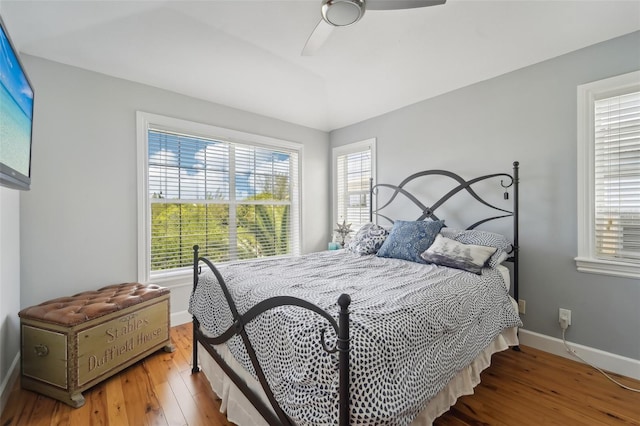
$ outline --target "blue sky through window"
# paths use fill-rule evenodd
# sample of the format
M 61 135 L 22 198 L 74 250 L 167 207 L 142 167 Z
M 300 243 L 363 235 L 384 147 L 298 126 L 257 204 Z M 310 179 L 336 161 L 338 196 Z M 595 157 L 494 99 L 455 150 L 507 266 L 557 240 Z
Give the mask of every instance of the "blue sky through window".
M 149 193 L 151 197 L 160 194 L 162 198 L 173 199 L 199 199 L 212 198 L 228 200 L 230 196 L 229 173 L 230 151 L 234 150 L 235 164 L 235 197 L 239 200 L 252 197 L 276 185 L 276 176 L 285 176 L 288 181 L 290 174 L 290 153 L 242 144 L 230 144 L 226 142 L 156 130 L 149 130 L 148 137 L 149 183 Z

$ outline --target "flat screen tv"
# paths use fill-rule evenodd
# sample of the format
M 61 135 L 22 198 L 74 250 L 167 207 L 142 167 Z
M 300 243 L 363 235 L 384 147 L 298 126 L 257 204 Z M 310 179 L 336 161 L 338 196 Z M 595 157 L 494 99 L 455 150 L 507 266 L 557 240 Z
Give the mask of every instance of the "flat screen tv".
M 25 72 L 16 50 L 10 38 L 5 25 L 0 16 L 0 185 L 11 188 L 23 190 L 30 190 L 31 180 L 31 153 L 34 94 L 32 86 Z

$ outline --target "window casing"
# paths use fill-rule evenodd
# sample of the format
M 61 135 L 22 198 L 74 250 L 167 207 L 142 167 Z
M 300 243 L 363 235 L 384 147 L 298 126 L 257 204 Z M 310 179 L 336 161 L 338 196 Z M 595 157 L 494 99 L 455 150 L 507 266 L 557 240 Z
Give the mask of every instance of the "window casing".
M 333 205 L 333 225 L 344 222 L 352 224 L 351 229 L 355 232 L 364 224 L 369 222 L 369 214 L 370 196 L 369 191 L 370 179 L 375 177 L 375 153 L 376 139 L 370 139 L 339 147 L 333 148 L 333 192 L 334 196 Z
M 640 278 L 640 71 L 582 85 L 578 87 L 578 253 L 576 261 L 578 271 L 632 278 Z
M 139 200 L 139 281 L 183 281 L 190 273 L 193 260 L 192 245 L 199 245 L 201 254 L 216 263 L 285 255 L 295 255 L 300 253 L 300 169 L 302 145 L 294 143 L 142 112 L 138 112 Z

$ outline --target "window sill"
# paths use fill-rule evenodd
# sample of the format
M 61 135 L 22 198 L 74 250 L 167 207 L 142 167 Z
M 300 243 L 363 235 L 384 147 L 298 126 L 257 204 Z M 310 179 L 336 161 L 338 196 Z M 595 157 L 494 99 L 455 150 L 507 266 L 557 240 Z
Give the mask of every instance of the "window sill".
M 640 277 L 640 264 L 636 264 L 620 262 L 608 261 L 597 259 L 581 257 L 577 257 L 575 258 L 577 269 L 580 272 L 598 274 L 626 278 L 632 278 L 636 279 Z
M 185 268 L 182 269 L 164 273 L 151 274 L 148 282 L 159 285 L 165 287 L 180 287 L 189 285 L 192 286 L 193 284 L 193 268 Z
M 172 287 L 193 286 L 193 267 L 184 267 L 182 268 L 161 272 L 152 272 L 149 278 L 145 283 L 151 284 L 155 284 L 166 287 Z M 255 263 L 267 261 L 275 259 L 279 259 L 298 256 L 296 255 L 291 254 L 287 255 L 274 256 L 252 259 L 248 259 L 240 261 L 224 262 L 215 263 L 216 268 L 222 272 L 227 265 L 240 262 L 245 263 Z M 199 267 L 203 270 L 209 270 L 208 266 L 204 263 L 200 263 Z

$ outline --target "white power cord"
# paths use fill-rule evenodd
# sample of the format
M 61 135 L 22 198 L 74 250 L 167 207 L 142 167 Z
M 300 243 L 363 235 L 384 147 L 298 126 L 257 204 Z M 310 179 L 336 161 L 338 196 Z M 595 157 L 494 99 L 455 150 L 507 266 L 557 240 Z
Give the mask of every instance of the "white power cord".
M 562 331 L 562 339 L 566 350 L 571 354 L 585 363 L 598 371 L 611 381 L 621 387 L 630 391 L 636 392 L 640 393 L 640 389 L 636 389 L 625 385 L 617 381 L 600 368 L 590 363 L 578 355 L 575 350 L 569 347 L 566 341 L 565 336 L 566 326 L 561 325 Z

